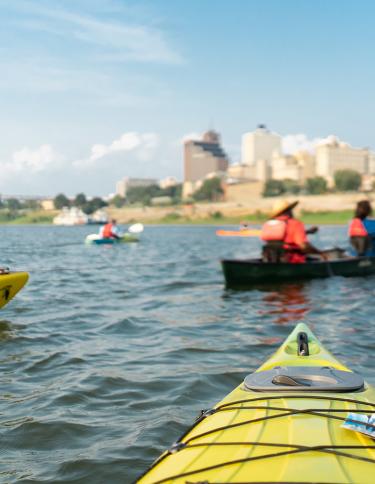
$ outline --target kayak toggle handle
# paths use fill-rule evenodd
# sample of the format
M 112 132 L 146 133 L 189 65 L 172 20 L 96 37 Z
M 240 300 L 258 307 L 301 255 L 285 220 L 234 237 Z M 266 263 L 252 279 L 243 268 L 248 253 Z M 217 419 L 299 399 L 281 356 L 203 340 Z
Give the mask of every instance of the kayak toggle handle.
M 172 454 L 176 453 L 185 448 L 186 446 L 186 444 L 182 442 L 175 442 L 168 450 L 169 453 Z
M 295 386 L 310 386 L 307 382 L 303 381 L 303 382 L 296 378 L 290 376 L 284 375 L 280 374 L 282 375 L 277 375 L 272 379 L 272 383 L 276 385 Z
M 309 351 L 308 336 L 306 332 L 299 332 L 297 335 L 298 355 L 299 356 L 309 356 Z
M 200 413 L 196 419 L 196 421 L 199 421 L 207 417 L 216 413 L 216 409 L 212 408 L 213 409 L 205 409 L 200 411 Z

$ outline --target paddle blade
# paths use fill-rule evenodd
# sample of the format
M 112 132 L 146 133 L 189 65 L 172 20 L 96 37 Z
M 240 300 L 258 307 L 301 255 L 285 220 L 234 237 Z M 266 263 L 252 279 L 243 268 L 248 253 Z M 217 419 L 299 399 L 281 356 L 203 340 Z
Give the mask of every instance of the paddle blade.
M 139 223 L 137 223 L 132 225 L 128 228 L 128 232 L 135 234 L 143 232 L 144 228 L 143 224 Z
M 101 239 L 99 238 L 101 237 L 97 234 L 91 234 L 86 237 L 86 241 L 89 241 Z

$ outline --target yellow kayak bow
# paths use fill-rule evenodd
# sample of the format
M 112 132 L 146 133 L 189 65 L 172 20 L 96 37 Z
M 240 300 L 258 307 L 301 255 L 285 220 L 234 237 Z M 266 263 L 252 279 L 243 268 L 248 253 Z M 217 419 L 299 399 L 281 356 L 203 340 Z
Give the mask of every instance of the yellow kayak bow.
M 194 425 L 153 464 L 136 482 L 140 484 L 193 484 L 308 483 L 340 483 L 371 484 L 375 482 L 375 443 L 370 437 L 341 427 L 348 414 L 375 414 L 375 390 L 360 377 L 343 365 L 324 348 L 306 325 L 301 323 L 294 330 L 274 355 L 226 397 L 212 409 L 203 412 Z
M 11 272 L 7 273 L 0 273 L 0 309 L 4 306 L 23 288 L 29 278 L 29 274 L 25 272 Z

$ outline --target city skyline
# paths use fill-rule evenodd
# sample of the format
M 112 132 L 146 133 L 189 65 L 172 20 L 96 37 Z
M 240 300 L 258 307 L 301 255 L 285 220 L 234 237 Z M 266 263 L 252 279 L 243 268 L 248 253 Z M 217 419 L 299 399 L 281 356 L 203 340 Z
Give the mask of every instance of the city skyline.
M 375 146 L 371 121 L 375 105 L 371 82 L 374 66 L 371 48 L 375 39 L 371 24 L 375 8 L 372 2 L 324 2 L 320 1 L 218 2 L 122 2 L 114 0 L 40 1 L 14 0 L 10 5 L 4 0 L 0 0 L 4 27 L 0 34 L 0 61 L 4 75 L 0 81 L 0 92 L 2 96 L 0 162 L 0 192 L 49 195 L 60 192 L 104 195 L 112 191 L 116 181 L 124 176 L 161 178 L 171 175 L 182 180 L 182 140 L 193 133 L 200 133 L 212 127 L 222 135 L 222 143 L 232 163 L 240 161 L 241 136 L 263 122 L 273 131 L 283 134 L 284 150 L 291 151 L 299 145 L 310 148 L 320 139 L 332 134 L 356 147 Z

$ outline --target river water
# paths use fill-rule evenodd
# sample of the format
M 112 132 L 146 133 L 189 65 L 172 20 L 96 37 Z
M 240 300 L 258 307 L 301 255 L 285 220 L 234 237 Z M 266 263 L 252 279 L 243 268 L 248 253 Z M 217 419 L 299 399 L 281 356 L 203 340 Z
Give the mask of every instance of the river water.
M 273 352 L 299 321 L 307 322 L 329 349 L 349 366 L 374 383 L 373 358 L 375 335 L 373 328 L 373 302 L 375 277 L 351 279 L 336 278 L 283 285 L 278 288 L 236 292 L 224 288 L 219 259 L 226 257 L 251 257 L 260 252 L 257 239 L 218 239 L 214 227 L 146 227 L 141 243 L 112 246 L 84 246 L 83 239 L 93 228 L 73 227 L 0 226 L 1 265 L 30 272 L 29 284 L 0 313 L 0 422 L 1 442 L 0 483 L 130 483 L 191 424 L 200 409 L 210 407 L 235 387 Z M 314 241 L 322 247 L 345 244 L 345 227 L 324 227 Z

